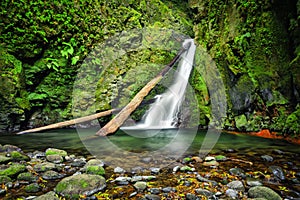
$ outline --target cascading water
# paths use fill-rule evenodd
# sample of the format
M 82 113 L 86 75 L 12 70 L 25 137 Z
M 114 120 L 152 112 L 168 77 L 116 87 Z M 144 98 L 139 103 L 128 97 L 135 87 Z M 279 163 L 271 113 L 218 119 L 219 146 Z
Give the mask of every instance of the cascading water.
M 175 73 L 174 80 L 172 84 L 167 91 L 160 95 L 156 95 L 156 101 L 151 105 L 149 109 L 142 118 L 141 122 L 134 126 L 126 127 L 121 127 L 122 130 L 129 129 L 170 129 L 178 127 L 178 118 L 177 116 L 184 98 L 185 92 L 190 74 L 193 67 L 193 63 L 196 47 L 194 43 L 193 39 L 187 39 L 183 42 L 183 46 L 190 46 L 181 56 L 177 69 Z

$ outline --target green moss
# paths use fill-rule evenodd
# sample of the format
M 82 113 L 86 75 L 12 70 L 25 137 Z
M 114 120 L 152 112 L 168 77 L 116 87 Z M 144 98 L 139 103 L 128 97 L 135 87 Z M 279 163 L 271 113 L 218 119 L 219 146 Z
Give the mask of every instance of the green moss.
M 21 164 L 14 164 L 10 165 L 8 168 L 1 170 L 0 171 L 0 175 L 3 175 L 11 177 L 15 176 L 20 173 L 26 170 L 26 166 Z
M 12 151 L 11 153 L 10 151 L 10 156 L 11 156 L 13 160 L 18 161 L 25 160 L 23 161 L 28 161 L 31 159 L 29 157 L 17 151 Z
M 86 173 L 90 174 L 101 175 L 105 175 L 105 171 L 103 167 L 99 166 L 87 166 L 86 171 Z
M 47 149 L 45 153 L 47 157 L 49 155 L 54 155 L 67 156 L 67 152 L 63 150 L 51 148 L 50 148 L 48 149 Z

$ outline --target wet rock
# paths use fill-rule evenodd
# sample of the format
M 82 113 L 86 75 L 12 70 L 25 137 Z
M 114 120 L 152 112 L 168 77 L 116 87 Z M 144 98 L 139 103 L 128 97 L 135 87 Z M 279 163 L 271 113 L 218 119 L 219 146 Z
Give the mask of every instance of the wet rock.
M 236 190 L 232 189 L 227 189 L 226 192 L 226 196 L 227 196 L 232 199 L 238 199 L 238 192 Z
M 71 164 L 72 167 L 84 167 L 82 166 L 86 165 L 86 159 L 82 158 L 76 158 L 78 159 L 74 159 Z
M 215 157 L 216 161 L 220 162 L 221 161 L 226 161 L 227 160 L 226 156 L 222 155 L 218 155 L 216 156 Z
M 259 180 L 251 178 L 247 178 L 246 180 L 246 184 L 251 187 L 257 186 L 261 186 L 262 184 Z
M 25 191 L 29 193 L 35 193 L 39 191 L 40 191 L 41 188 L 40 187 L 38 183 L 33 183 L 31 184 L 30 184 L 25 187 Z
M 152 194 L 146 194 L 145 197 L 147 200 L 160 200 L 161 199 L 160 196 Z
M 12 160 L 17 162 L 18 161 L 28 161 L 30 160 L 29 156 L 26 155 L 18 151 L 12 151 L 7 154 L 8 157 L 11 157 Z
M 140 192 L 144 191 L 147 187 L 147 183 L 142 181 L 139 181 L 134 184 L 134 188 L 139 192 Z
M 53 163 L 47 162 L 42 162 L 44 163 L 39 163 L 34 166 L 34 170 L 37 172 L 44 172 L 50 170 L 57 170 L 57 166 Z
M 285 180 L 285 176 L 283 171 L 281 167 L 277 166 L 270 166 L 268 169 L 274 176 L 277 180 L 283 181 Z
M 189 157 L 187 157 L 183 159 L 182 162 L 184 164 L 186 164 L 192 161 L 193 160 Z
M 45 152 L 45 154 L 46 156 L 51 155 L 59 155 L 63 157 L 67 156 L 67 152 L 64 150 L 62 150 L 54 148 L 48 148 Z
M 105 179 L 101 176 L 97 175 L 83 174 L 79 174 L 81 175 L 78 175 L 67 177 L 63 179 L 59 182 L 55 188 L 55 191 L 61 195 L 68 199 L 78 199 L 80 195 L 83 195 L 90 196 L 102 190 L 106 187 Z
M 59 200 L 59 198 L 57 197 L 55 192 L 51 191 L 43 195 L 37 197 L 33 200 Z
M 231 168 L 229 171 L 230 174 L 236 176 L 244 177 L 245 176 L 244 171 L 243 169 L 239 168 Z
M 156 176 L 142 176 L 142 180 L 146 181 L 150 181 L 156 179 Z
M 114 168 L 114 173 L 120 173 L 121 174 L 126 172 L 123 168 L 119 167 L 115 167 L 117 168 Z
M 135 182 L 143 180 L 143 177 L 141 176 L 134 176 L 131 178 L 131 182 Z
M 239 191 L 245 191 L 245 189 L 243 183 L 240 181 L 233 181 L 227 184 L 227 186 L 231 189 L 233 189 Z
M 200 158 L 201 157 L 195 156 L 191 158 L 193 162 L 194 161 L 200 163 L 204 161 Z
M 188 193 L 185 195 L 186 199 L 187 200 L 194 200 L 198 199 L 196 195 L 194 194 Z
M 42 176 L 43 179 L 47 180 L 51 180 L 60 179 L 64 177 L 66 175 L 64 175 L 52 170 L 48 170 L 50 171 L 46 171 Z
M 0 176 L 2 175 L 12 177 L 16 176 L 20 173 L 25 171 L 26 170 L 26 166 L 21 164 L 12 163 L 12 164 L 4 166 L 4 168 L 2 169 L 0 169 Z
M 11 178 L 7 176 L 1 175 L 0 178 L 0 185 L 5 184 L 12 181 L 12 179 Z
M 138 166 L 139 167 L 135 167 L 131 169 L 131 173 L 134 174 L 143 172 L 144 169 L 143 168 Z
M 141 161 L 144 163 L 149 163 L 153 160 L 152 159 L 151 157 L 144 157 L 146 158 L 142 158 Z
M 29 172 L 23 172 L 25 173 L 21 173 L 17 176 L 17 180 L 24 181 L 32 182 L 36 182 L 38 179 L 38 177 Z
M 105 171 L 103 167 L 101 166 L 87 166 L 85 171 L 87 174 L 102 175 L 100 176 L 105 175 Z
M 180 169 L 180 171 L 187 172 L 189 171 L 190 172 L 196 171 L 194 170 L 196 169 L 188 166 L 182 166 Z
M 196 189 L 195 188 L 195 192 L 200 195 L 202 195 L 208 198 L 214 195 L 213 194 L 213 193 L 208 190 L 200 188 Z
M 5 189 L 1 189 L 0 187 L 0 196 L 4 196 L 6 194 L 6 190 Z
M 5 164 L 11 161 L 12 159 L 9 157 L 4 156 L 6 155 L 0 155 L 0 164 Z
M 176 192 L 176 188 L 170 187 L 166 187 L 161 190 L 165 193 L 173 192 Z
M 18 147 L 13 145 L 5 145 L 0 147 L 0 152 L 9 152 L 16 151 L 21 152 L 22 151 L 21 148 Z
M 219 165 L 220 164 L 216 161 L 215 157 L 210 156 L 206 156 L 208 157 L 205 157 L 203 164 L 205 166 L 209 166 L 214 167 Z
M 40 159 L 46 157 L 46 156 L 45 152 L 39 151 L 34 151 L 33 153 L 29 153 L 28 156 L 33 159 Z
M 249 197 L 254 198 L 265 198 L 267 200 L 280 200 L 282 199 L 276 192 L 269 188 L 264 186 L 254 186 L 256 187 L 251 187 L 248 192 Z
M 47 155 L 46 157 L 47 161 L 58 164 L 58 163 L 62 163 L 64 161 L 63 156 L 55 154 L 53 155 Z
M 131 198 L 137 195 L 139 193 L 136 192 L 134 192 L 130 194 L 129 197 L 130 198 Z
M 86 166 L 99 166 L 104 167 L 105 164 L 102 160 L 98 159 L 93 159 L 89 160 L 86 164 Z
M 180 166 L 175 166 L 173 169 L 173 173 L 175 173 L 180 170 Z
M 278 155 L 283 155 L 285 153 L 283 151 L 276 149 L 272 151 L 274 152 L 272 153 L 280 154 Z
M 199 182 L 211 182 L 214 186 L 219 184 L 215 181 L 211 180 L 210 180 L 201 176 L 202 175 L 198 174 L 197 177 L 196 177 Z
M 160 189 L 158 188 L 150 188 L 149 190 L 151 194 L 159 194 L 160 193 Z
M 150 170 L 152 174 L 158 174 L 159 173 L 161 169 L 160 168 L 152 167 L 151 166 Z
M 122 185 L 124 185 L 124 183 L 128 184 L 129 184 L 129 182 L 133 179 L 130 177 L 117 177 L 115 180 L 115 182 L 119 183 L 117 184 L 123 183 Z
M 274 160 L 272 156 L 266 155 L 262 155 L 261 157 L 264 161 L 268 162 L 272 162 Z

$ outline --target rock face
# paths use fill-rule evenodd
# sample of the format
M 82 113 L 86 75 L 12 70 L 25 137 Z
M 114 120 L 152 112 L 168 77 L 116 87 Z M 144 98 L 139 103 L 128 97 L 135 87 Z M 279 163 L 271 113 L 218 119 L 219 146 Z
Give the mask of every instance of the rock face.
M 211 60 L 204 62 L 200 51 L 196 60 L 195 68 L 190 80 L 197 99 L 197 106 L 200 111 L 199 121 L 196 125 L 207 127 L 209 120 L 213 118 L 210 107 L 210 94 L 206 87 L 217 78 L 222 78 L 226 90 L 228 115 L 224 124 L 224 128 L 242 131 L 257 131 L 264 128 L 282 132 L 286 134 L 299 133 L 300 106 L 296 106 L 300 99 L 300 85 L 299 28 L 299 3 L 290 0 L 282 2 L 272 1 L 245 3 L 237 1 L 226 2 L 218 0 L 212 5 L 209 0 L 184 2 L 152 0 L 148 3 L 142 2 L 129 3 L 125 1 L 103 2 L 103 5 L 94 4 L 87 7 L 84 2 L 66 2 L 63 6 L 45 2 L 42 6 L 38 4 L 27 6 L 14 1 L 2 6 L 9 13 L 3 16 L 0 51 L 0 88 L 0 131 L 15 131 L 24 126 L 39 126 L 72 118 L 71 111 L 72 106 L 82 111 L 82 115 L 90 114 L 96 103 L 99 110 L 108 110 L 116 99 L 122 107 L 146 81 L 161 69 L 157 65 L 162 66 L 172 59 L 174 52 L 181 42 L 171 45 L 158 50 L 125 51 L 136 48 L 131 44 L 139 44 L 139 33 L 134 37 L 126 36 L 119 50 L 127 54 L 116 59 L 113 67 L 106 67 L 99 78 L 99 88 L 95 91 L 97 98 L 94 102 L 87 98 L 82 98 L 76 105 L 72 105 L 72 89 L 78 70 L 91 49 L 117 33 L 143 27 L 170 29 L 195 39 L 197 46 L 205 48 L 205 57 L 210 57 L 214 60 L 219 71 L 214 77 L 207 77 L 201 73 L 202 63 L 210 66 Z M 163 34 L 154 34 L 144 45 L 159 45 L 157 41 L 168 41 L 170 37 L 161 38 Z M 85 11 L 79 14 L 67 13 L 75 7 L 82 7 Z M 102 70 L 101 60 L 94 56 L 91 60 Z M 16 16 L 22 16 L 14 24 L 15 29 L 11 30 L 11 19 Z M 22 17 L 25 12 L 39 17 L 33 20 L 29 17 Z M 78 95 L 83 97 L 88 91 L 77 89 Z M 48 19 L 47 8 L 53 10 L 52 19 Z M 83 87 L 93 85 L 89 82 L 82 82 Z M 61 19 L 68 19 L 68 25 Z M 173 34 L 176 40 L 181 38 Z M 124 86 L 120 91 L 118 86 Z M 32 27 L 38 28 L 33 32 Z M 94 10 L 101 10 L 100 14 Z M 141 117 L 135 113 L 136 118 Z M 81 19 L 84 23 L 78 23 Z M 15 39 L 17 35 L 22 37 Z M 83 63 L 88 65 L 90 61 Z
M 55 189 L 56 192 L 69 199 L 78 199 L 80 195 L 84 195 L 89 196 L 102 190 L 106 187 L 105 179 L 101 176 L 97 175 L 81 174 L 80 175 L 76 175 L 65 178 L 60 181 L 57 185 Z

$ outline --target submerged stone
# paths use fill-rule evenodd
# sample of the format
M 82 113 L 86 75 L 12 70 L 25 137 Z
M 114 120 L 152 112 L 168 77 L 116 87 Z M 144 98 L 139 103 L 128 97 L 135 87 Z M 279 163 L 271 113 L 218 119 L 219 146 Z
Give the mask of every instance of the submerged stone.
M 267 169 L 272 173 L 273 173 L 273 174 L 275 178 L 282 181 L 285 180 L 285 176 L 283 171 L 281 167 L 277 166 L 271 166 Z
M 83 195 L 90 196 L 104 189 L 106 186 L 105 178 L 101 176 L 97 175 L 83 174 L 78 174 L 80 175 L 75 175 L 68 177 L 65 178 L 60 181 L 55 188 L 55 191 L 61 195 L 68 199 L 78 199 L 80 195 Z

